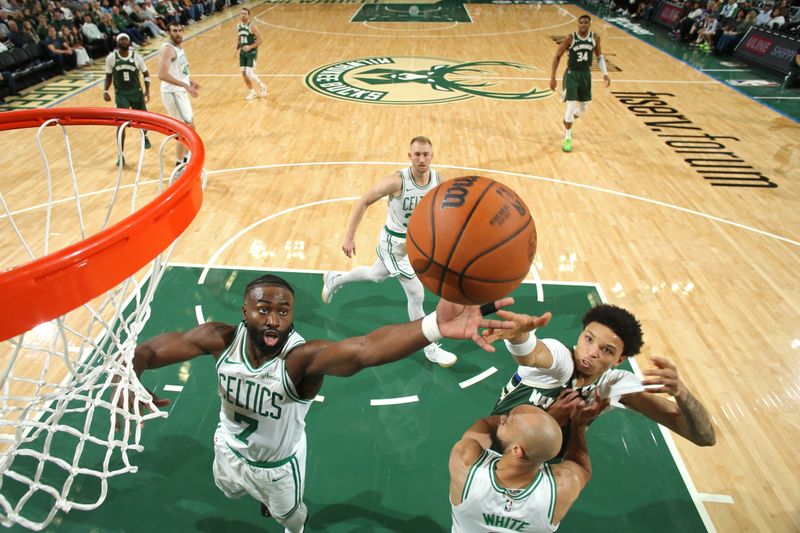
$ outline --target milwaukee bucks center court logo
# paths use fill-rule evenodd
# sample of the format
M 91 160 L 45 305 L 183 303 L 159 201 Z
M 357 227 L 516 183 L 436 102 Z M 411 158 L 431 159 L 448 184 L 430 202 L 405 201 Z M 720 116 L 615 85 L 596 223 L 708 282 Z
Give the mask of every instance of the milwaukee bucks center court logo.
M 328 97 L 358 102 L 397 105 L 435 104 L 463 100 L 478 97 L 507 100 L 534 100 L 550 96 L 554 93 L 548 88 L 535 87 L 535 83 L 545 86 L 547 82 L 542 75 L 537 83 L 532 79 L 531 72 L 540 69 L 522 64 L 500 61 L 480 61 L 464 62 L 441 58 L 419 57 L 385 56 L 346 60 L 321 67 L 306 75 L 306 85 L 311 89 Z

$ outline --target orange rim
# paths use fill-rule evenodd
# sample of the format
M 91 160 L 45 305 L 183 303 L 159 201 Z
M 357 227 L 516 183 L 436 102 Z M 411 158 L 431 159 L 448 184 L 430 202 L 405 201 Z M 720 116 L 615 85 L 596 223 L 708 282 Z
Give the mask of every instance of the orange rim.
M 119 126 L 129 121 L 131 127 L 173 135 L 191 151 L 192 157 L 181 177 L 155 199 L 123 220 L 85 240 L 43 257 L 0 273 L 0 306 L 4 311 L 4 318 L 0 323 L 0 340 L 5 340 L 29 330 L 39 324 L 59 317 L 102 294 L 139 270 L 177 239 L 194 219 L 202 204 L 201 172 L 204 159 L 204 145 L 194 130 L 173 118 L 148 112 L 113 108 L 58 108 L 16 111 L 0 113 L 0 131 L 38 127 L 54 117 L 64 126 L 96 125 Z

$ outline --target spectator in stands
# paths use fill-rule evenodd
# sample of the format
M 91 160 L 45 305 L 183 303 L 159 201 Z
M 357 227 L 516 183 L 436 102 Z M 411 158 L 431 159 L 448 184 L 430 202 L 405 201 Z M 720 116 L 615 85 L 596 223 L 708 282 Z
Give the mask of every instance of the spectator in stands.
M 15 20 L 9 20 L 8 23 L 9 31 L 7 36 L 9 41 L 15 46 L 21 48 L 25 46 L 26 44 L 30 44 L 34 42 L 31 38 L 20 31 Z
M 67 69 L 71 69 L 75 67 L 75 57 L 71 48 L 59 37 L 55 27 L 51 25 L 48 28 L 48 35 L 43 43 L 49 52 L 61 74 L 66 74 Z
M 785 17 L 783 15 L 781 8 L 776 6 L 772 9 L 771 16 L 765 27 L 774 31 L 780 31 L 786 23 Z
M 108 36 L 102 32 L 92 20 L 91 14 L 84 14 L 84 22 L 81 27 L 81 31 L 86 45 L 90 50 L 91 57 L 103 57 L 107 56 L 110 50 Z
M 142 16 L 147 20 L 154 22 L 161 30 L 166 32 L 167 26 L 164 17 L 158 13 L 153 4 L 151 0 L 146 0 L 142 9 Z
M 162 37 L 166 35 L 166 32 L 162 31 L 153 21 L 146 18 L 143 11 L 135 2 L 132 6 L 132 10 L 130 17 L 134 24 L 149 32 L 154 38 Z
M 156 7 L 156 11 L 164 17 L 167 27 L 171 24 L 182 24 L 180 14 L 169 0 L 161 0 Z
M 7 23 L 7 14 L 4 10 L 0 10 L 0 41 L 5 40 L 7 37 L 9 30 Z
M 38 34 L 35 30 L 31 21 L 32 20 L 24 20 L 22 24 L 22 33 L 27 36 L 30 40 L 36 44 L 38 44 L 41 40 Z
M 705 17 L 703 27 L 698 30 L 698 37 L 691 45 L 697 47 L 702 51 L 708 53 L 714 45 L 714 41 L 718 28 L 718 21 L 716 17 L 710 14 Z
M 139 46 L 146 42 L 146 38 L 142 32 L 138 29 L 127 15 L 115 4 L 112 8 L 112 19 L 119 32 L 123 32 L 129 35 L 134 42 Z
M 755 25 L 758 27 L 762 27 L 768 24 L 768 23 L 772 17 L 772 9 L 773 5 L 771 3 L 767 3 L 762 6 L 756 18 Z
M 738 5 L 737 0 L 729 0 L 720 10 L 720 22 L 725 23 L 734 20 L 737 10 L 738 12 Z
M 48 23 L 46 17 L 44 13 L 37 14 L 36 23 L 36 31 L 42 41 L 48 37 Z
M 687 36 L 690 32 L 697 19 L 701 17 L 704 14 L 704 10 L 700 7 L 700 2 L 694 1 L 696 2 L 688 2 L 685 7 L 686 11 L 683 17 L 678 21 L 673 30 L 671 37 L 677 40 L 685 40 Z
M 83 42 L 80 34 L 75 26 L 69 27 L 64 26 L 60 33 L 61 38 L 65 45 L 71 49 L 75 58 L 75 63 L 77 68 L 83 68 L 91 65 L 92 61 L 83 45 Z
M 717 55 L 726 55 L 730 54 L 744 35 L 749 27 L 753 25 L 756 15 L 754 11 L 747 13 L 743 8 L 737 11 L 735 20 L 724 25 L 722 35 L 719 36 L 714 47 L 714 53 Z

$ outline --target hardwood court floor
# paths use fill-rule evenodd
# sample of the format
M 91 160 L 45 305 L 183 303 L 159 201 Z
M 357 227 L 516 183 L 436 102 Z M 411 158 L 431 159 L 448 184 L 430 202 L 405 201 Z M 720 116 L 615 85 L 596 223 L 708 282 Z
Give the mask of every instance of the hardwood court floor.
M 352 198 L 404 163 L 407 141 L 420 133 L 434 140 L 435 164 L 448 178 L 474 172 L 502 181 L 522 194 L 535 216 L 540 239 L 536 265 L 543 280 L 599 283 L 611 302 L 629 308 L 642 320 L 646 334 L 645 352 L 638 365 L 649 368 L 648 353 L 675 360 L 686 383 L 707 406 L 717 427 L 718 445 L 702 450 L 676 436 L 676 444 L 713 525 L 719 531 L 796 531 L 800 526 L 798 493 L 800 464 L 793 449 L 800 436 L 798 351 L 800 211 L 798 125 L 598 19 L 592 24 L 616 70 L 610 90 L 595 82 L 590 113 L 576 122 L 573 153 L 561 152 L 563 105 L 554 94 L 535 99 L 503 99 L 477 96 L 435 105 L 385 105 L 332 98 L 307 88 L 306 76 L 323 66 L 364 58 L 418 58 L 395 68 L 407 71 L 428 67 L 421 58 L 437 57 L 441 64 L 482 61 L 517 63 L 530 67 L 486 66 L 483 79 L 498 83 L 490 90 L 512 92 L 545 91 L 556 40 L 575 29 L 579 7 L 549 5 L 468 5 L 472 23 L 350 23 L 358 5 L 276 4 L 254 8 L 267 42 L 257 67 L 270 88 L 267 99 L 244 102 L 245 90 L 233 57 L 235 19 L 185 40 L 192 72 L 202 84 L 201 97 L 193 101 L 198 131 L 206 142 L 209 180 L 203 210 L 184 236 L 172 259 L 192 263 L 325 270 L 372 264 L 374 243 L 386 212 L 382 204 L 371 208 L 357 235 L 358 256 L 351 262 L 339 251 Z M 89 187 L 105 188 L 114 175 L 112 158 L 88 168 Z M 70 106 L 102 105 L 96 86 L 63 103 Z M 756 172 L 770 181 L 724 180 L 736 171 Z M 412 90 L 410 82 L 391 84 L 400 96 Z M 163 112 L 156 83 L 151 110 Z M 622 100 L 648 92 L 661 93 L 658 97 Z M 431 86 L 414 82 L 413 90 L 429 90 Z M 518 302 L 517 309 L 530 309 L 530 302 Z M 721 185 L 770 185 L 777 188 Z M 10 177 L 0 177 L 4 191 Z M 107 139 L 98 133 L 96 147 Z

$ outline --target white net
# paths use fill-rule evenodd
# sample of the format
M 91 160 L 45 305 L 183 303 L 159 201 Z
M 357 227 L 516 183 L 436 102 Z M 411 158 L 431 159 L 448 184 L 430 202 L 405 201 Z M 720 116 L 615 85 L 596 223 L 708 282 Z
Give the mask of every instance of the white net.
M 131 363 L 138 335 L 150 314 L 150 304 L 175 242 L 145 267 L 97 297 L 67 313 L 0 344 L 0 523 L 6 527 L 16 524 L 39 531 L 48 525 L 59 511 L 92 510 L 104 502 L 110 477 L 136 471 L 130 453 L 143 450 L 140 444 L 142 423 L 149 418 L 167 416 L 154 405 L 152 396 L 139 382 Z M 128 150 L 139 152 L 135 166 L 122 165 L 122 136 L 128 124 L 117 130 L 117 143 L 113 143 L 113 128 L 96 126 L 67 128 L 48 121 L 37 130 L 5 132 L 17 146 L 30 145 L 34 133 L 36 150 L 44 166 L 44 179 L 31 177 L 34 153 L 10 156 L 29 163 L 15 179 L 14 171 L 0 178 L 0 244 L 5 252 L 0 272 L 81 241 L 123 219 L 160 194 L 181 171 L 180 167 L 165 176 L 164 151 L 174 137 L 150 133 L 150 139 L 161 135 L 157 161 L 145 162 L 144 130 L 128 129 Z M 108 188 L 108 169 L 115 168 L 117 181 Z M 2 168 L 16 168 L 0 158 Z M 155 179 L 141 179 L 145 175 L 159 176 Z

